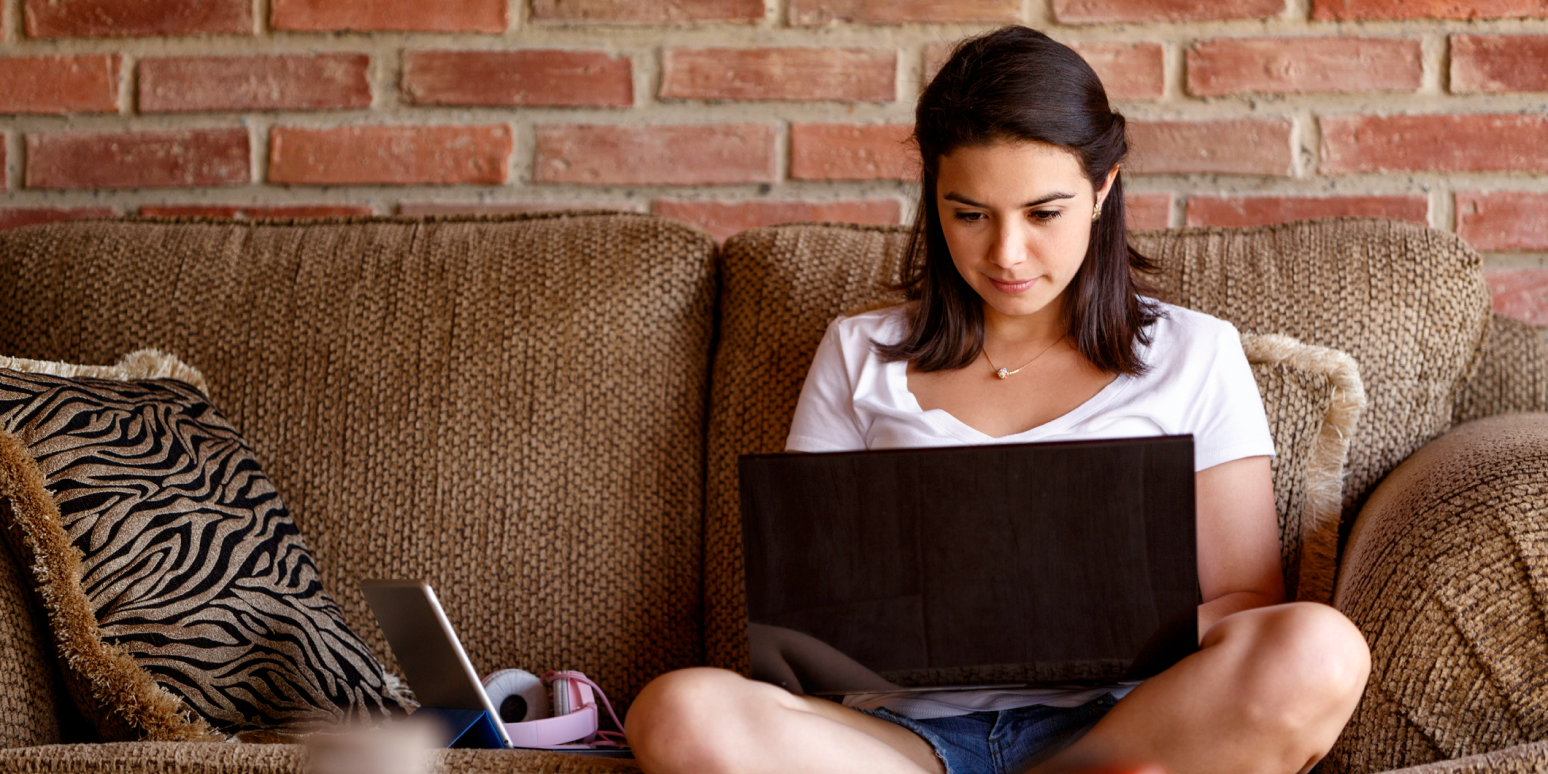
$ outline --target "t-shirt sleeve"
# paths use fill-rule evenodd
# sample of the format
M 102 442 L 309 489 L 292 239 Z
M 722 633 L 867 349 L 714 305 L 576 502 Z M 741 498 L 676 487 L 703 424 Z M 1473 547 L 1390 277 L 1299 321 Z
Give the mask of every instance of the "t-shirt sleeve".
M 802 388 L 785 447 L 787 451 L 818 452 L 859 450 L 866 448 L 864 433 L 860 426 L 853 407 L 854 392 L 852 379 L 838 333 L 837 319 L 828 329 L 815 354 Z
M 1275 451 L 1260 393 L 1240 341 L 1240 336 L 1235 327 L 1227 323 L 1221 325 L 1217 336 L 1214 356 L 1202 384 L 1196 409 L 1199 413 L 1192 424 L 1195 429 L 1195 470 L 1200 471 L 1227 462 L 1251 456 L 1273 456 Z

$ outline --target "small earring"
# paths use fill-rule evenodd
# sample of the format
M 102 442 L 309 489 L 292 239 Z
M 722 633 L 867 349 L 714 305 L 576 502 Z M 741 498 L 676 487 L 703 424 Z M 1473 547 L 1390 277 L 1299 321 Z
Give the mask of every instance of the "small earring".
M 1092 222 L 1096 222 L 1099 218 L 1101 213 L 1101 205 L 1097 204 L 1094 208 L 1093 213 L 1091 219 Z

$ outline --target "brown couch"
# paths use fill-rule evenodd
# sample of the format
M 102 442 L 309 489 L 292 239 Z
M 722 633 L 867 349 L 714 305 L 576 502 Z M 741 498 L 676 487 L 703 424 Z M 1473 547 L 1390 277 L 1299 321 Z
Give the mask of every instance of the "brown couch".
M 144 345 L 175 352 L 208 375 L 215 401 L 243 432 L 289 505 L 348 621 L 392 668 L 391 658 L 355 584 L 368 576 L 428 577 L 437 587 L 477 669 L 575 667 L 598 679 L 622 706 L 655 674 L 692 664 L 742 665 L 733 463 L 737 454 L 778 449 L 810 354 L 831 316 L 886 298 L 902 239 L 901 229 L 807 224 L 746 231 L 720 249 L 704 234 L 653 216 L 594 213 L 427 221 L 372 219 L 294 223 L 95 221 L 35 227 L 0 233 L 0 354 L 102 364 Z M 1156 280 L 1173 301 L 1223 317 L 1247 331 L 1287 334 L 1355 356 L 1370 400 L 1350 446 L 1336 603 L 1366 631 L 1376 660 L 1366 697 L 1324 771 L 1548 771 L 1548 415 L 1514 413 L 1548 411 L 1548 350 L 1529 327 L 1490 314 L 1477 255 L 1450 235 L 1386 221 L 1323 221 L 1252 229 L 1155 232 L 1136 239 L 1164 268 Z M 302 746 L 155 742 L 98 743 L 61 691 L 57 665 L 16 561 L 0 551 L 0 771 L 292 772 L 307 768 Z M 462 772 L 632 770 L 632 764 L 541 753 L 449 750 L 437 759 L 440 770 Z

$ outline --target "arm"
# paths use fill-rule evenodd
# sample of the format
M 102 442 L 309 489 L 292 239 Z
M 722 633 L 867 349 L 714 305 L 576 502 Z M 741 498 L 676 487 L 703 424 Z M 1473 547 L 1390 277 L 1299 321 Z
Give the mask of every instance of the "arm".
M 1280 543 L 1268 456 L 1246 457 L 1210 467 L 1196 474 L 1197 532 L 1199 575 L 1204 604 L 1199 607 L 1199 637 L 1220 619 L 1236 612 L 1286 601 L 1280 563 Z

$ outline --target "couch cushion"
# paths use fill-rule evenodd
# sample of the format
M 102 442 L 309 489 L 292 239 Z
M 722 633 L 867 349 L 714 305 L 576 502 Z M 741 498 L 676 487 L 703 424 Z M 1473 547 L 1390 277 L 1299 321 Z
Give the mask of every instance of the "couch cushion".
M 297 744 L 217 744 L 162 742 L 126 743 L 53 745 L 0 751 L 0 770 L 12 774 L 60 774 L 64 772 L 111 772 L 115 774 L 360 774 L 359 765 L 325 769 L 309 746 Z M 387 771 L 372 770 L 371 774 L 638 774 L 640 770 L 635 760 L 607 758 L 543 751 L 477 750 L 453 749 L 429 753 L 429 766 L 420 771 L 411 765 Z
M 708 511 L 705 530 L 706 648 L 711 664 L 745 669 L 745 622 L 736 462 L 738 455 L 781 451 L 806 370 L 827 325 L 835 315 L 902 300 L 885 286 L 896 279 L 907 231 L 899 228 L 802 224 L 759 229 L 735 236 L 725 243 L 721 335 L 715 362 L 710 430 Z M 1344 438 L 1357 413 L 1359 378 L 1353 365 L 1337 353 L 1282 338 L 1250 344 L 1254 373 L 1267 400 L 1279 458 L 1275 462 L 1275 485 L 1287 586 L 1293 594 L 1305 583 L 1304 598 L 1327 600 L 1332 587 Z
M 4 526 L 40 597 L 71 695 L 104 740 L 197 739 L 215 730 L 222 734 L 281 727 L 299 731 L 349 721 L 375 721 L 403 708 L 370 648 L 344 625 L 284 504 L 243 439 L 195 385 L 158 375 L 183 375 L 200 384 L 203 377 L 171 356 L 144 349 L 125 358 L 115 370 L 0 358 L 0 495 L 12 508 Z
M 1133 244 L 1162 267 L 1156 279 L 1169 301 L 1229 320 L 1245 331 L 1288 334 L 1306 343 L 1335 348 L 1356 358 L 1368 404 L 1351 444 L 1344 493 L 1346 525 L 1380 479 L 1411 453 L 1449 428 L 1458 391 L 1477 363 L 1489 322 L 1490 298 L 1477 253 L 1453 235 L 1407 223 L 1362 218 L 1303 222 L 1243 229 L 1193 229 L 1135 234 Z
M 213 396 L 248 439 L 294 516 L 349 624 L 386 660 L 389 651 L 356 585 L 369 577 L 422 577 L 434 584 L 477 670 L 579 668 L 625 702 L 653 675 L 700 661 L 700 555 L 703 427 L 714 294 L 713 240 L 689 227 L 649 216 L 549 214 L 498 219 L 362 220 L 309 223 L 79 221 L 0 232 L 0 351 L 31 358 L 103 363 L 140 346 L 178 352 L 209 376 Z

